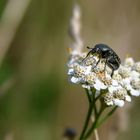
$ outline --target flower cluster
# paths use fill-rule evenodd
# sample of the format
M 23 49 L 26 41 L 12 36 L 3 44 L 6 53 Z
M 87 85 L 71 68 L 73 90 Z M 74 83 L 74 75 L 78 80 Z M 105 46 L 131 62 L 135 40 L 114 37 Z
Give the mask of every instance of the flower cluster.
M 83 88 L 87 88 L 89 90 L 95 89 L 98 97 L 101 93 L 100 98 L 103 98 L 104 102 L 109 106 L 116 105 L 122 107 L 126 101 L 130 102 L 132 96 L 139 96 L 140 94 L 140 62 L 134 62 L 133 58 L 126 58 L 124 62 L 119 68 L 118 70 L 114 71 L 114 73 L 112 77 L 110 76 L 112 71 L 107 65 L 105 68 L 105 60 L 101 58 L 100 64 L 96 65 L 99 59 L 98 55 L 92 55 L 92 54 L 87 57 L 86 58 L 86 53 L 80 53 L 76 52 L 78 53 L 71 53 L 71 56 L 68 65 L 69 71 L 68 69 L 68 74 L 72 83 L 80 84 Z M 103 91 L 105 92 L 100 92 Z

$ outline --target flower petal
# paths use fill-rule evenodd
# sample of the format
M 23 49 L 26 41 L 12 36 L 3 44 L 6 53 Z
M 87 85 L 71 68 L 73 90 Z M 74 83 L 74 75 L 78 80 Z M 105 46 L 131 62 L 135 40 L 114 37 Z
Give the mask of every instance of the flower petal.
M 85 84 L 82 84 L 82 87 L 87 89 L 90 90 L 90 86 Z
M 112 93 L 117 89 L 113 86 L 110 86 L 108 89 L 110 94 L 111 93 Z
M 112 85 L 114 86 L 118 86 L 118 82 L 116 80 L 112 80 Z
M 125 96 L 126 101 L 131 102 L 131 97 L 128 95 Z
M 113 101 L 108 102 L 106 103 L 108 106 L 113 105 Z
M 79 83 L 80 80 L 78 80 L 80 79 L 73 76 L 72 78 L 71 76 L 71 82 L 74 83 Z
M 87 75 L 91 73 L 91 70 L 92 66 L 87 66 L 85 71 L 85 75 Z
M 74 73 L 74 69 L 69 69 L 68 71 L 68 75 L 70 75 Z
M 138 90 L 131 89 L 131 91 L 130 92 L 132 96 L 139 96 L 140 95 L 140 91 Z
M 115 105 L 120 106 L 118 107 L 123 107 L 124 105 L 124 101 L 122 100 L 117 99 L 113 99 Z
M 134 64 L 134 59 L 131 57 L 127 58 L 126 58 L 124 62 L 124 65 L 130 67 L 132 67 Z
M 100 91 L 102 89 L 106 89 L 107 87 L 107 86 L 103 84 L 105 83 L 103 83 L 99 80 L 97 79 L 95 82 L 94 87 L 95 89 Z
M 140 75 L 138 72 L 133 70 L 132 72 L 131 70 L 131 77 L 136 78 L 138 78 Z

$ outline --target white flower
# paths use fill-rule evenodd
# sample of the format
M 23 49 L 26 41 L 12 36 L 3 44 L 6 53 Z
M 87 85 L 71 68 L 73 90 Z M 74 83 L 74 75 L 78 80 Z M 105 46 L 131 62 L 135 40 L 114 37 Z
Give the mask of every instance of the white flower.
M 132 89 L 131 88 L 130 93 L 132 96 L 139 96 L 140 94 L 140 90 L 136 90 Z
M 88 85 L 82 84 L 82 87 L 87 89 L 90 90 L 92 88 Z
M 113 76 L 112 79 L 119 82 L 123 79 L 122 76 L 117 72 L 119 71 L 115 71 Z
M 120 82 L 121 85 L 128 90 L 132 89 L 131 88 L 130 81 L 132 80 L 129 78 L 124 78 L 126 79 L 122 79 Z
M 126 101 L 131 102 L 131 97 L 128 95 L 125 96 Z
M 109 106 L 113 106 L 114 105 L 113 100 L 112 100 L 105 103 Z
M 80 79 L 73 76 L 71 79 L 71 82 L 74 83 L 79 83 L 80 81 Z
M 139 78 L 140 77 L 140 73 L 136 71 L 132 70 L 130 74 L 131 77 L 135 78 Z
M 131 81 L 130 86 L 131 84 L 130 93 L 133 97 L 134 96 L 139 96 L 140 94 L 140 79 L 138 78 L 133 78 Z
M 117 99 L 113 99 L 114 105 L 121 107 L 125 106 L 124 105 L 124 101 L 122 100 Z
M 123 88 L 119 85 L 120 86 L 114 86 L 112 85 L 108 87 L 108 91 L 111 93 L 113 93 L 118 90 L 122 89 Z
M 95 73 L 91 72 L 90 74 L 86 74 L 84 79 L 86 80 L 84 81 L 90 85 L 94 85 L 95 83 L 96 77 Z
M 69 69 L 68 71 L 68 75 L 70 75 L 74 74 L 74 69 Z
M 118 86 L 119 85 L 118 81 L 114 80 L 112 80 L 112 85 L 114 86 Z
M 85 75 L 86 75 L 90 74 L 92 69 L 91 70 L 92 67 L 91 66 L 87 66 L 86 68 L 85 66 Z
M 130 68 L 124 67 L 125 66 L 120 66 L 119 70 L 118 71 L 119 74 L 124 78 L 130 77 Z
M 79 53 L 72 55 L 69 61 L 68 66 L 69 67 L 68 74 L 70 76 L 70 80 L 72 83 L 79 84 L 84 88 L 88 89 L 91 95 L 92 93 L 92 89 L 96 90 L 95 91 L 95 97 L 99 96 L 102 90 L 106 91 L 105 92 L 100 98 L 104 98 L 104 102 L 109 106 L 115 105 L 120 107 L 124 106 L 125 102 L 126 101 L 131 102 L 131 96 L 140 96 L 140 62 L 135 63 L 133 59 L 131 58 L 127 58 L 124 63 L 124 65 L 121 65 L 119 69 L 115 71 L 113 77 L 110 76 L 111 72 L 111 70 L 107 65 L 105 69 L 105 62 L 103 58 L 98 65 L 96 65 L 98 60 L 99 60 L 98 56 L 90 55 L 86 57 L 85 53 Z
M 80 77 L 80 78 L 84 77 L 86 72 L 86 68 L 82 66 L 77 64 L 77 65 L 74 66 L 74 74 L 76 77 Z
M 104 71 L 105 66 L 105 62 L 104 61 L 100 61 L 100 62 L 97 67 L 95 67 L 96 63 L 95 64 L 94 66 L 93 64 L 94 69 L 92 70 L 96 73 L 99 73 L 103 71 Z
M 131 80 L 131 84 L 134 89 L 140 89 L 140 79 L 138 78 L 134 78 Z
M 84 63 L 86 66 L 91 66 L 95 64 L 96 64 L 97 61 L 95 57 L 91 56 L 87 57 L 89 58 L 85 58 Z
M 136 62 L 130 57 L 131 58 L 126 58 L 122 64 L 120 65 L 119 69 L 115 70 L 113 75 L 112 77 L 110 76 L 112 72 L 113 69 L 107 64 L 105 59 L 101 58 L 99 58 L 100 56 L 96 53 L 90 53 L 87 57 L 87 53 L 83 53 L 82 51 L 83 47 L 83 41 L 80 36 L 81 26 L 80 17 L 81 19 L 81 12 L 79 6 L 76 5 L 73 10 L 73 15 L 70 22 L 70 35 L 73 40 L 73 42 L 69 49 L 70 57 L 68 64 L 68 77 L 69 75 L 71 83 L 79 84 L 84 88 L 88 89 L 90 93 L 94 88 L 95 92 L 95 97 L 99 96 L 102 92 L 100 91 L 104 91 L 102 95 L 100 97 L 104 99 L 104 102 L 108 105 L 114 105 L 122 107 L 125 103 L 125 101 L 131 102 L 131 96 L 140 96 L 140 62 Z M 110 62 L 114 67 L 116 63 L 112 61 L 112 63 Z M 98 60 L 100 62 L 97 64 Z M 117 58 L 115 59 L 113 60 L 117 60 Z
M 108 92 L 107 92 L 104 97 L 104 102 L 109 106 L 114 104 L 113 101 L 113 94 L 112 94 Z
M 134 64 L 133 69 L 140 73 L 140 62 L 138 62 Z
M 109 92 L 112 93 L 116 90 L 116 87 L 115 87 L 111 85 L 108 89 Z
M 96 90 L 100 91 L 102 89 L 106 89 L 107 87 L 108 86 L 104 85 L 104 83 L 97 79 L 95 82 L 94 87 Z
M 127 58 L 126 58 L 124 62 L 124 66 L 128 67 L 132 67 L 134 64 L 135 63 L 133 58 L 131 57 Z

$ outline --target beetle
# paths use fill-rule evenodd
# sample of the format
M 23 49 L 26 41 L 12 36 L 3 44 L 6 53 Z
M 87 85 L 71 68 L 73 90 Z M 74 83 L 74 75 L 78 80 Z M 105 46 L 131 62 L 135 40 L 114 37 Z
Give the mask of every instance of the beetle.
M 84 59 L 87 58 L 91 53 L 92 55 L 96 53 L 99 55 L 99 59 L 96 64 L 93 68 L 95 68 L 99 63 L 101 59 L 105 59 L 105 64 L 104 71 L 106 67 L 106 65 L 111 68 L 112 71 L 111 76 L 112 77 L 114 73 L 114 71 L 118 69 L 121 63 L 121 59 L 119 57 L 115 52 L 115 51 L 108 46 L 109 45 L 103 44 L 97 44 L 93 47 L 95 48 L 86 47 L 89 49 L 90 49 L 90 50 L 87 55 Z

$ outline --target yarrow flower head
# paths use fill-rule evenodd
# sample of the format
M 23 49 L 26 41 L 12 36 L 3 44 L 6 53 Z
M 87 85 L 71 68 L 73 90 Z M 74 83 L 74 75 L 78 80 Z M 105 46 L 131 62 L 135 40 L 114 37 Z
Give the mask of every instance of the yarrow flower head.
M 68 64 L 68 74 L 72 83 L 79 84 L 84 88 L 86 88 L 89 90 L 95 89 L 100 96 L 103 100 L 107 106 L 112 106 L 114 105 L 122 107 L 125 103 L 125 101 L 131 102 L 131 97 L 134 96 L 139 96 L 140 94 L 140 62 L 134 62 L 133 58 L 126 58 L 123 64 L 121 64 L 118 70 L 114 71 L 114 73 L 112 77 L 111 76 L 111 68 L 104 63 L 106 63 L 104 59 L 101 59 L 97 66 L 98 59 L 99 61 L 99 56 L 95 54 L 96 55 L 92 54 L 87 57 L 86 58 L 86 53 L 79 53 L 75 54 L 76 55 L 71 54 Z M 101 91 L 105 91 L 103 95 Z
M 83 46 L 84 48 L 83 42 L 84 42 L 81 38 L 80 29 L 81 31 L 81 12 L 80 7 L 76 4 L 73 9 L 73 13 L 72 17 L 70 21 L 70 36 L 73 41 L 69 49 L 69 53 L 70 55 L 68 63 L 68 71 L 69 81 L 80 86 L 85 89 L 89 105 L 87 116 L 85 120 L 85 123 L 80 135 L 79 140 L 89 139 L 93 131 L 97 132 L 97 128 L 104 122 L 115 112 L 118 107 L 123 107 L 126 102 L 131 102 L 133 96 L 140 96 L 140 62 L 135 62 L 133 58 L 130 57 L 125 59 L 122 63 L 116 52 L 106 44 L 96 44 L 93 48 L 87 47 L 89 50 L 89 52 L 83 52 Z M 89 123 L 91 118 L 93 124 Z M 96 133 L 97 138 L 98 140 L 98 133 Z
M 81 31 L 81 21 L 80 23 L 81 13 L 79 5 L 75 5 L 73 10 L 73 14 L 70 23 L 70 36 L 73 41 L 71 45 L 69 50 L 70 56 L 68 63 L 68 74 L 70 81 L 75 84 L 79 84 L 82 88 L 86 89 L 87 99 L 88 97 L 89 107 L 88 112 L 84 126 L 79 138 L 81 140 L 87 139 L 91 136 L 93 131 L 99 127 L 109 116 L 113 114 L 118 107 L 123 107 L 126 102 L 131 102 L 131 96 L 140 96 L 140 62 L 135 62 L 133 58 L 130 57 L 125 59 L 123 63 L 121 61 L 119 57 L 114 50 L 107 45 L 103 44 L 98 44 L 93 47 L 95 48 L 86 47 L 91 51 L 87 52 L 83 52 L 83 41 L 81 38 L 80 29 Z M 92 121 L 91 128 L 89 125 L 90 118 L 95 118 Z M 110 108 L 106 113 L 102 114 L 109 106 Z M 93 112 L 94 109 L 94 114 Z
M 80 20 L 81 16 L 81 12 L 79 6 L 77 5 L 76 4 L 73 10 L 73 15 L 71 19 L 70 26 L 70 35 L 73 40 L 73 42 L 70 48 L 70 57 L 68 63 L 68 72 L 69 78 L 72 83 L 78 84 L 90 91 L 95 90 L 95 94 L 98 94 L 94 96 L 99 96 L 103 99 L 104 103 L 108 106 L 112 106 L 114 105 L 122 107 L 125 103 L 125 101 L 126 101 L 130 102 L 132 96 L 139 96 L 140 94 L 140 62 L 135 62 L 133 58 L 130 57 L 125 59 L 123 63 L 121 63 L 121 61 L 116 53 L 108 46 L 104 44 L 101 44 L 94 47 L 94 49 L 88 47 L 91 51 L 87 53 L 88 52 L 82 52 L 83 46 L 83 42 L 80 35 L 81 24 Z M 109 54 L 105 53 L 107 48 L 108 52 L 109 50 Z M 110 58 L 107 62 L 107 57 Z M 102 55 L 103 57 L 100 56 Z

